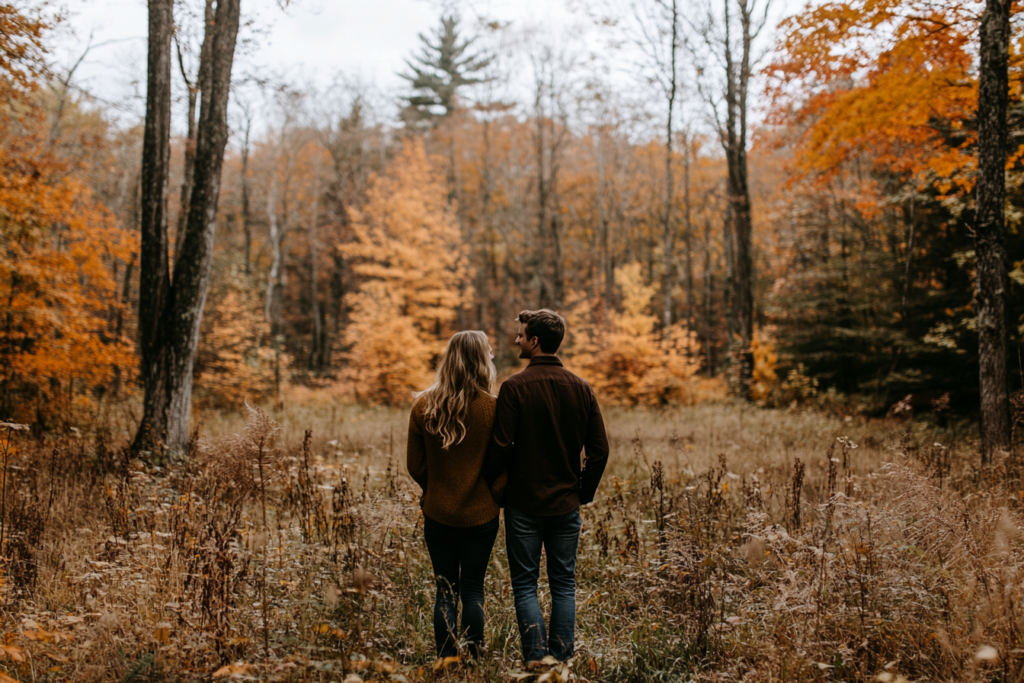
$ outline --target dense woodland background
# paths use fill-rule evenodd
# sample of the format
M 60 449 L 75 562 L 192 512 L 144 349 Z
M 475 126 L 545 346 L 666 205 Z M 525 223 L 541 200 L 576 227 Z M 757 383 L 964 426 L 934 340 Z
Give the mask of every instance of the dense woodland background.
M 570 320 L 562 358 L 596 386 L 608 423 L 612 457 L 594 505 L 582 508 L 575 681 L 1018 681 L 1024 671 L 1024 476 L 1016 428 L 1024 418 L 1024 330 L 1022 9 L 1011 1 L 845 0 L 818 3 L 781 21 L 766 0 L 600 0 L 576 7 L 581 27 L 517 26 L 478 17 L 471 4 L 442 14 L 409 49 L 401 93 L 344 75 L 316 81 L 261 65 L 250 0 L 148 0 L 144 95 L 123 106 L 96 98 L 52 55 L 73 25 L 54 3 L 0 1 L 0 626 L 0 682 L 245 679 L 304 681 L 566 680 L 566 670 L 523 674 L 507 558 L 499 541 L 487 572 L 489 654 L 471 667 L 432 657 L 433 569 L 422 539 L 420 491 L 401 468 L 411 392 L 425 387 L 448 335 L 461 328 L 486 329 L 505 377 L 522 365 L 512 350 L 518 310 L 551 305 Z
M 214 265 L 194 370 L 195 406 L 225 408 L 249 401 L 332 400 L 401 405 L 428 382 L 433 361 L 452 331 L 474 327 L 490 334 L 501 370 L 519 367 L 510 343 L 518 310 L 550 305 L 571 321 L 563 356 L 612 403 L 659 405 L 741 394 L 763 404 L 815 403 L 846 412 L 886 413 L 894 405 L 972 413 L 978 402 L 974 221 L 979 2 L 853 1 L 818 4 L 774 26 L 758 3 L 694 6 L 668 2 L 594 6 L 594 31 L 609 47 L 598 57 L 575 39 L 543 29 L 442 16 L 409 51 L 406 97 L 396 100 L 369 84 L 339 74 L 329 86 L 235 72 L 216 229 Z M 43 430 L 66 427 L 140 393 L 136 359 L 142 127 L 75 87 L 74 74 L 52 66 L 47 57 L 60 17 L 40 2 L 0 3 L 0 413 Z M 193 150 L 203 5 L 175 2 L 175 117 L 168 218 L 171 255 L 181 238 L 191 185 L 186 159 Z M 1007 216 L 1012 389 L 1021 389 L 1020 336 L 1024 328 L 1021 151 L 1021 26 L 1013 10 Z M 749 171 L 750 267 L 744 266 L 735 190 L 740 160 Z M 751 344 L 745 345 L 744 295 L 749 283 Z

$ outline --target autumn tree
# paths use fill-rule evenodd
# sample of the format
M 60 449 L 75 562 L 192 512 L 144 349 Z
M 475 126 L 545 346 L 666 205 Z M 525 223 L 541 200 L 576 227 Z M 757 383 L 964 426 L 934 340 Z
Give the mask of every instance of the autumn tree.
M 42 42 L 50 23 L 42 13 L 4 4 L 0 9 L 0 95 L 6 103 L 0 112 L 0 318 L 0 414 L 34 422 L 38 431 L 53 427 L 56 417 L 68 420 L 75 405 L 91 406 L 98 397 L 115 394 L 118 368 L 130 364 L 130 347 L 123 333 L 124 307 L 119 297 L 118 266 L 128 262 L 131 245 L 127 234 L 81 176 L 91 168 L 89 159 L 66 157 L 66 150 L 86 144 L 86 130 L 76 140 L 74 125 L 55 132 L 45 94 L 37 87 L 44 69 Z M 71 99 L 63 103 L 70 116 L 87 118 L 76 102 Z
M 230 410 L 236 409 L 245 401 L 257 402 L 278 400 L 277 370 L 288 363 L 289 357 L 276 353 L 274 347 L 264 343 L 270 331 L 269 324 L 263 319 L 263 301 L 255 278 L 246 275 L 238 265 L 233 265 L 214 283 L 216 298 L 211 297 L 202 325 L 201 338 L 196 357 L 196 401 L 203 407 Z
M 687 357 L 687 330 L 679 324 L 667 329 L 659 326 L 659 316 L 652 310 L 657 291 L 656 287 L 644 284 L 641 264 L 635 262 L 616 268 L 616 283 L 622 301 L 621 310 L 601 313 L 595 309 L 587 297 L 578 297 L 569 314 L 571 334 L 565 353 L 568 366 L 590 381 L 601 396 L 609 401 L 631 405 L 661 405 L 667 403 L 686 403 L 696 398 L 690 380 L 699 371 L 699 364 Z
M 750 83 L 755 67 L 755 42 L 766 25 L 771 0 L 721 0 L 722 14 L 719 18 L 709 11 L 703 21 L 694 23 L 689 41 L 692 49 L 701 59 L 699 87 L 710 108 L 720 143 L 726 158 L 727 172 L 728 231 L 727 240 L 732 246 L 731 263 L 734 275 L 733 290 L 734 314 L 740 340 L 740 383 L 745 396 L 753 371 L 752 343 L 754 331 L 753 223 L 749 182 L 748 151 L 748 124 Z
M 662 214 L 662 248 L 664 261 L 662 279 L 662 324 L 667 329 L 671 327 L 673 320 L 672 291 L 674 286 L 676 228 L 673 209 L 675 202 L 675 164 L 674 157 L 677 100 L 681 87 L 681 52 L 684 46 L 682 7 L 679 0 L 643 0 L 634 4 L 631 9 L 636 25 L 634 41 L 644 55 L 648 68 L 649 79 L 655 83 L 664 101 L 665 112 L 664 171 L 664 206 Z M 687 240 L 689 240 L 689 225 L 687 225 Z M 687 190 L 687 217 L 689 211 Z
M 974 59 L 979 19 L 967 3 L 936 4 L 921 0 L 892 0 L 885 2 L 851 2 L 812 8 L 786 21 L 780 51 L 771 67 L 775 105 L 773 121 L 786 127 L 780 142 L 794 151 L 786 223 L 807 226 L 804 235 L 791 235 L 800 245 L 786 250 L 797 269 L 779 289 L 779 315 L 786 315 L 790 352 L 818 369 L 829 366 L 822 380 L 846 392 L 870 391 L 872 403 L 950 390 L 954 405 L 965 409 L 977 402 L 979 303 L 970 296 L 984 268 L 976 240 L 981 194 L 980 131 L 977 64 Z M 1004 278 L 1003 286 L 1010 315 L 1020 315 L 1020 301 Z M 1015 155 L 1002 165 L 1015 178 L 1022 171 Z M 1022 199 L 1013 181 L 1006 201 L 1016 206 Z M 1012 253 L 1020 238 L 1003 233 Z M 1019 62 L 1011 60 L 1014 83 L 1019 77 Z
M 414 390 L 425 388 L 429 382 L 432 359 L 440 352 L 456 321 L 458 309 L 472 292 L 468 288 L 468 265 L 457 222 L 447 202 L 445 187 L 438 179 L 420 141 L 407 141 L 385 172 L 372 179 L 364 209 L 353 212 L 354 242 L 340 245 L 349 258 L 355 259 L 354 272 L 362 281 L 352 300 L 352 314 L 346 332 L 350 379 L 357 399 L 376 401 L 391 405 L 408 403 Z
M 560 175 L 566 156 L 570 135 L 568 120 L 570 93 L 569 84 L 576 55 L 567 47 L 558 45 L 553 41 L 543 41 L 530 55 L 533 83 L 532 120 L 533 167 L 536 187 L 536 231 L 534 271 L 532 275 L 540 284 L 536 301 L 539 307 L 559 308 L 565 300 L 565 274 L 563 269 L 562 212 L 560 205 Z
M 491 62 L 491 57 L 471 49 L 476 40 L 463 37 L 458 16 L 449 15 L 441 18 L 440 26 L 429 37 L 423 34 L 419 36 L 421 43 L 420 51 L 410 59 L 405 59 L 408 72 L 398 74 L 408 82 L 414 93 L 402 98 L 407 103 L 402 115 L 409 121 L 422 120 L 432 121 L 450 116 L 458 104 L 458 91 L 463 87 L 484 82 L 485 78 L 482 73 Z
M 320 341 L 310 343 L 311 356 L 307 363 L 315 373 L 327 373 L 344 361 L 339 352 L 343 350 L 344 328 L 349 312 L 349 294 L 355 288 L 351 263 L 340 246 L 355 239 L 351 227 L 351 213 L 365 203 L 371 175 L 381 170 L 386 160 L 387 139 L 385 130 L 376 120 L 372 89 L 357 81 L 339 78 L 326 89 L 310 98 L 315 136 L 326 155 L 321 171 L 322 215 L 323 224 L 319 229 L 320 256 L 325 262 L 318 271 L 325 282 L 320 283 Z M 310 288 L 318 287 L 312 272 L 314 254 L 310 253 Z

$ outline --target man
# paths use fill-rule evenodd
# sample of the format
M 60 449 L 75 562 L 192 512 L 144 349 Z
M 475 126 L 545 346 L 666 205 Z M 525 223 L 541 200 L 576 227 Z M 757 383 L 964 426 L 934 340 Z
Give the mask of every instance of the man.
M 556 312 L 546 309 L 519 313 L 517 342 L 521 358 L 530 360 L 526 368 L 503 383 L 497 399 L 496 414 L 484 475 L 491 482 L 507 470 L 508 476 L 504 494 L 506 545 L 519 629 L 526 666 L 549 655 L 563 662 L 571 658 L 574 651 L 575 605 L 575 566 L 581 522 L 580 507 L 592 502 L 608 459 L 609 447 L 600 408 L 590 384 L 565 369 L 556 354 L 565 334 L 565 320 Z M 550 629 L 546 630 L 538 599 L 538 582 L 542 549 L 546 552 L 551 601 Z M 581 452 L 585 449 L 586 467 L 581 466 Z

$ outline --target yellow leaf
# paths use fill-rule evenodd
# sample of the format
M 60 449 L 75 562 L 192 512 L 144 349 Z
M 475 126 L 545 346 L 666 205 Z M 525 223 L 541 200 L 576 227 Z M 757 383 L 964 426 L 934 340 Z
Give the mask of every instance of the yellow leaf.
M 440 658 L 436 660 L 432 668 L 433 668 L 434 674 L 456 666 L 461 663 L 461 657 L 455 656 L 451 657 Z
M 238 662 L 231 665 L 225 665 L 212 674 L 214 678 L 230 677 L 235 678 L 243 678 L 251 669 L 253 665 L 242 662 Z
M 0 652 L 2 652 L 18 663 L 19 662 L 23 661 L 25 653 L 24 649 L 16 646 L 0 646 Z

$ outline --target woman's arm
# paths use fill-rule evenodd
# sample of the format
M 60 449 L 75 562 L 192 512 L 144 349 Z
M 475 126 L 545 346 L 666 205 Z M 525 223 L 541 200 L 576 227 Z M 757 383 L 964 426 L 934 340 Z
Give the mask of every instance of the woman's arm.
M 407 445 L 407 468 L 411 477 L 419 484 L 425 493 L 427 485 L 427 467 L 426 448 L 422 426 L 419 421 L 419 417 L 414 407 L 410 415 Z

